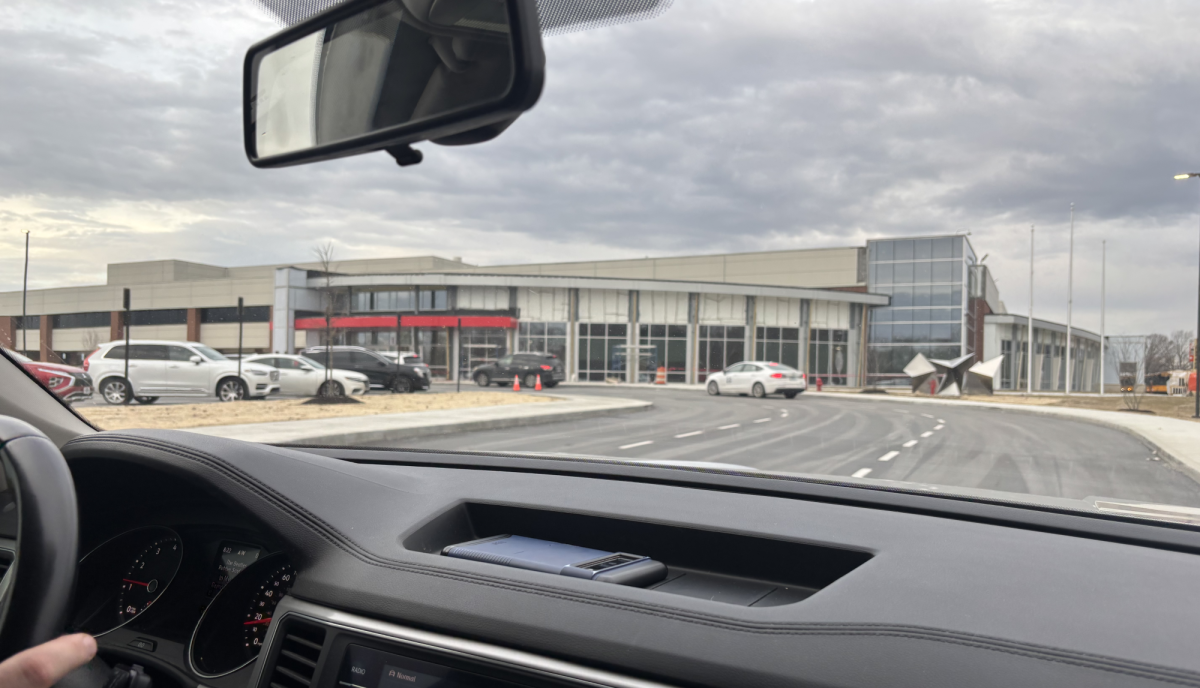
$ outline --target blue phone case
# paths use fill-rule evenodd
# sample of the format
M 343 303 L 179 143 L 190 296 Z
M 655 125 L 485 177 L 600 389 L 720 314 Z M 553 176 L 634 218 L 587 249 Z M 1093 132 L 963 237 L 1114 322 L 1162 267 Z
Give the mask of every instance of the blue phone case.
M 668 572 L 665 565 L 646 556 L 600 550 L 515 535 L 499 535 L 449 546 L 443 549 L 442 555 L 500 565 L 623 585 L 644 586 L 662 580 Z

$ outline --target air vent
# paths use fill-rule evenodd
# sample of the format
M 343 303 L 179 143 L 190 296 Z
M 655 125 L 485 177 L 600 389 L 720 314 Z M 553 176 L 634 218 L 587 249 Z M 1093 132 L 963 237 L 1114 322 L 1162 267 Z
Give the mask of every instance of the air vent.
M 291 620 L 281 629 L 282 637 L 274 666 L 271 670 L 269 681 L 270 688 L 309 688 L 313 682 L 321 655 L 326 633 L 324 628 L 312 624 Z

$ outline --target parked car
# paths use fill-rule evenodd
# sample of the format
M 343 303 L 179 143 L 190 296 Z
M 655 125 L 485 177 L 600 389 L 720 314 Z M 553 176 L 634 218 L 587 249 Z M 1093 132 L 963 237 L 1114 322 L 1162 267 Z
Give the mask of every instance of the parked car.
M 533 353 L 518 353 L 503 356 L 494 363 L 478 366 L 471 373 L 472 378 L 480 387 L 486 387 L 492 384 L 509 385 L 516 379 L 520 379 L 522 385 L 533 389 L 540 374 L 543 387 L 552 388 L 565 379 L 565 372 L 561 360 L 553 354 Z
M 125 378 L 125 341 L 115 341 L 102 344 L 84 360 L 84 369 L 95 379 L 96 388 L 109 404 L 128 404 L 132 400 L 145 404 L 152 404 L 161 397 L 201 397 L 214 395 L 223 402 L 251 398 L 264 398 L 279 391 L 279 371 L 266 366 L 242 362 L 240 378 L 238 374 L 238 363 L 204 344 L 192 342 L 150 340 L 132 340 L 129 345 L 129 379 Z
M 93 393 L 92 379 L 86 371 L 77 367 L 54 363 L 35 361 L 15 351 L 5 348 L 4 352 L 20 363 L 24 369 L 41 382 L 57 396 L 64 401 L 71 402 L 89 399 Z
M 405 393 L 429 389 L 431 380 L 415 367 L 396 362 L 375 351 L 359 346 L 342 346 L 336 345 L 330 348 L 329 357 L 333 368 L 356 372 L 368 376 L 372 389 L 389 389 L 398 393 Z M 326 360 L 326 346 L 316 346 L 304 349 L 299 354 L 305 358 L 324 364 Z
M 405 365 L 411 366 L 424 375 L 427 380 L 431 380 L 432 376 L 429 366 L 421 359 L 420 355 L 414 352 L 377 352 L 393 361 L 397 361 Z
M 707 390 L 710 395 L 730 394 L 751 395 L 757 398 L 761 398 L 771 394 L 780 393 L 786 398 L 790 399 L 807 390 L 806 374 L 789 366 L 773 362 L 740 362 L 708 377 Z
M 331 396 L 358 395 L 368 393 L 370 386 L 369 379 L 366 375 L 336 368 L 331 370 L 331 379 L 327 379 L 325 365 L 312 359 L 297 355 L 271 354 L 248 355 L 243 361 L 272 367 L 279 371 L 280 394 L 314 396 L 324 393 Z

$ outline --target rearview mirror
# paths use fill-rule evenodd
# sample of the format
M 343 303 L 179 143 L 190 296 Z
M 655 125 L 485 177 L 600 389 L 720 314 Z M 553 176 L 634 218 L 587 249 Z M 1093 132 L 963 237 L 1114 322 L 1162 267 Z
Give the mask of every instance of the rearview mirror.
M 196 365 L 200 365 L 203 360 L 200 356 L 196 355 L 192 355 L 189 359 L 189 361 Z
M 348 0 L 249 48 L 244 65 L 244 138 L 248 159 L 256 167 L 279 167 L 386 150 L 402 165 L 419 163 L 422 155 L 408 144 L 429 139 L 444 146 L 477 143 L 496 137 L 537 100 L 543 85 L 544 57 L 534 0 Z

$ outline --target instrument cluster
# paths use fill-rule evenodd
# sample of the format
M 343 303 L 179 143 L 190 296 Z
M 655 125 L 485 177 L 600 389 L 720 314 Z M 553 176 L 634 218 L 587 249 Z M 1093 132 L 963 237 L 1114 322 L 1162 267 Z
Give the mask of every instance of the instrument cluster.
M 296 572 L 286 555 L 228 535 L 242 535 L 197 529 L 181 532 L 158 525 L 129 530 L 100 544 L 80 561 L 71 628 L 100 637 L 126 625 L 143 632 L 187 644 L 187 660 L 194 674 L 211 679 L 237 671 L 257 658 L 277 604 L 295 582 Z

